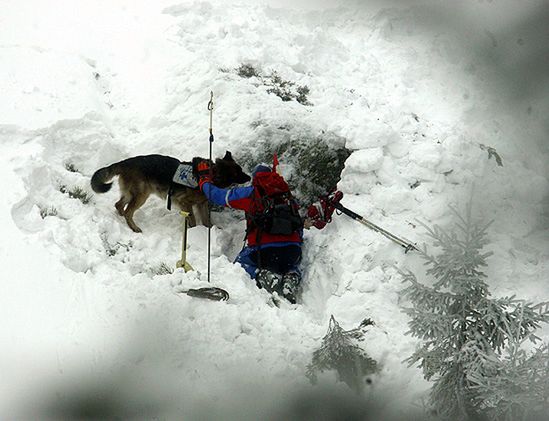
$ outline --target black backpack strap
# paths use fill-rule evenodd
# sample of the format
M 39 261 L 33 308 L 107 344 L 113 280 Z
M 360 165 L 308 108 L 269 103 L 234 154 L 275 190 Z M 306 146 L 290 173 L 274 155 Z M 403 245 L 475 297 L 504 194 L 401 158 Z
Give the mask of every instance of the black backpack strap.
M 252 212 L 246 213 L 246 227 L 245 240 L 247 237 L 254 228 L 256 229 L 256 255 L 257 265 L 258 269 L 262 269 L 260 240 L 261 242 L 262 233 L 261 224 L 257 222 L 259 222 L 260 217 L 257 213 L 258 203 L 261 199 L 261 197 L 258 197 L 255 190 L 259 191 L 259 186 L 254 186 L 253 199 Z M 260 206 L 263 208 L 264 212 L 264 206 Z
M 171 182 L 168 190 L 167 199 L 167 209 L 170 210 L 171 210 L 171 202 L 172 202 L 171 198 L 173 194 L 174 190 L 174 184 L 175 183 Z
M 172 198 L 173 192 L 174 194 L 175 183 L 173 180 L 174 177 L 177 172 L 177 168 L 176 168 L 173 175 L 172 174 L 172 179 L 170 182 L 167 197 L 167 209 L 171 211 Z M 191 165 L 193 169 L 193 176 L 194 174 L 194 158 L 193 161 Z M 186 164 L 183 162 L 179 162 L 179 165 L 184 164 Z
M 256 235 L 257 256 L 257 265 L 259 269 L 262 269 L 261 254 L 261 247 L 260 240 L 261 242 L 262 231 L 260 227 L 258 225 Z

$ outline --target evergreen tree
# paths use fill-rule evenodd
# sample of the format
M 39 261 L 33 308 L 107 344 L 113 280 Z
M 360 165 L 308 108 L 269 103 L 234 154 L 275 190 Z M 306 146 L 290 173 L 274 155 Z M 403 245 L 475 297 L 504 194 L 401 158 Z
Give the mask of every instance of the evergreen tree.
M 525 339 L 534 341 L 538 338 L 532 333 L 544 322 L 549 321 L 549 303 L 533 304 L 524 302 L 513 297 L 491 298 L 483 268 L 487 266 L 486 259 L 493 253 L 481 251 L 488 244 L 487 231 L 490 224 L 483 224 L 472 219 L 470 205 L 464 218 L 453 209 L 457 221 L 453 230 L 448 232 L 437 226 L 430 228 L 423 224 L 439 253 L 435 255 L 429 254 L 425 248 L 420 252 L 428 267 L 426 274 L 435 278 L 431 286 L 420 283 L 412 272 L 401 273 L 407 286 L 401 294 L 411 302 L 412 307 L 405 310 L 411 318 L 408 333 L 422 340 L 422 346 L 407 359 L 410 365 L 419 363 L 425 378 L 434 381 L 429 400 L 437 414 L 443 419 L 460 420 L 473 419 L 486 414 L 493 414 L 496 407 L 501 409 L 509 395 L 501 395 L 497 389 L 507 383 L 509 388 L 529 382 L 533 372 L 526 369 L 526 362 L 540 361 L 539 356 L 531 360 L 521 357 L 517 348 Z M 501 374 L 514 363 L 517 368 L 512 379 L 507 379 Z
M 492 370 L 496 374 L 492 377 L 482 377 L 470 376 L 476 384 L 475 388 L 483 404 L 483 408 L 490 419 L 496 421 L 534 420 L 538 421 L 547 419 L 549 412 L 549 345 L 545 344 L 537 349 L 530 353 L 521 348 L 519 343 L 515 340 L 509 347 L 507 354 L 499 360 L 494 360 Z
M 322 341 L 320 348 L 313 353 L 312 361 L 307 368 L 307 377 L 315 384 L 317 380 L 316 372 L 323 372 L 327 370 L 336 370 L 339 380 L 343 381 L 353 390 L 359 393 L 363 390 L 364 381 L 364 377 L 378 371 L 377 362 L 368 356 L 355 342 L 361 339 L 364 333 L 362 329 L 374 323 L 369 319 L 365 319 L 357 329 L 346 331 L 341 327 L 332 315 L 330 319 L 328 330 Z

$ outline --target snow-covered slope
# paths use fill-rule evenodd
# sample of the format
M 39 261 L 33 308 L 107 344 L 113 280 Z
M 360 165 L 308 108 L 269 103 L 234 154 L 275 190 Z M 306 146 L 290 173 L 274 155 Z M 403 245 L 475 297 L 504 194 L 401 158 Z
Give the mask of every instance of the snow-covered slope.
M 422 262 L 383 237 L 340 215 L 325 230 L 306 233 L 302 303 L 274 308 L 265 292 L 256 288 L 241 268 L 231 263 L 241 246 L 244 224 L 228 212 L 215 217 L 212 281 L 232 294 L 227 303 L 207 302 L 176 293 L 182 289 L 205 284 L 206 230 L 200 227 L 191 230 L 188 258 L 197 272 L 156 275 L 161 262 L 173 266 L 179 255 L 181 220 L 160 201 L 152 198 L 135 216 L 144 233 L 134 234 L 115 212 L 116 189 L 85 204 L 63 192 L 78 186 L 89 192 L 89 179 L 97 168 L 136 154 L 161 153 L 186 159 L 207 153 L 209 90 L 215 91 L 215 154 L 253 147 L 268 127 L 286 127 L 315 134 L 327 132 L 344 138 L 351 151 L 338 187 L 345 193 L 344 204 L 393 233 L 421 242 L 424 235 L 416 220 L 443 225 L 451 221 L 447 205 L 462 206 L 473 193 L 476 213 L 496 222 L 491 229 L 493 256 L 489 270 L 495 295 L 512 294 L 535 300 L 548 299 L 548 151 L 545 143 L 543 97 L 513 101 L 498 90 L 502 81 L 472 48 L 489 48 L 499 33 L 488 21 L 485 27 L 471 21 L 465 31 L 429 26 L 427 6 L 363 7 L 359 3 L 337 8 L 308 6 L 294 11 L 290 5 L 216 2 L 90 2 L 75 4 L 60 1 L 55 5 L 36 2 L 10 3 L 0 18 L 0 89 L 4 94 L 0 107 L 1 184 L 3 188 L 0 301 L 2 321 L 0 369 L 10 381 L 1 385 L 7 414 L 48 382 L 47 398 L 68 393 L 73 384 L 123 378 L 140 392 L 153 390 L 176 401 L 169 409 L 198 417 L 192 403 L 209 403 L 202 414 L 213 418 L 221 408 L 236 416 L 237 406 L 226 406 L 229 399 L 240 403 L 252 396 L 257 410 L 267 410 L 274 395 L 278 400 L 307 385 L 305 369 L 333 314 L 344 328 L 354 328 L 367 316 L 377 323 L 367 334 L 364 349 L 383 366 L 367 393 L 376 398 L 399 389 L 398 411 L 410 409 L 428 387 L 418 370 L 401 363 L 414 350 L 415 340 L 405 335 L 408 320 L 399 308 L 398 291 L 402 284 L 394 266 L 419 270 Z M 276 71 L 284 78 L 309 87 L 312 107 L 281 100 L 252 79 L 240 78 L 233 69 L 244 63 Z M 504 161 L 500 167 L 480 145 L 494 148 Z

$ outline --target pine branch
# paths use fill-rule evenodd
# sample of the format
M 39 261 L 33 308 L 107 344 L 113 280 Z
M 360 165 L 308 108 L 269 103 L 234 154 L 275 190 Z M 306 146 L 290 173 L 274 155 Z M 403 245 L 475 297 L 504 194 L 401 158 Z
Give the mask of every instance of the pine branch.
M 435 337 L 439 338 L 451 335 L 456 319 L 455 315 L 449 315 L 432 312 L 423 311 L 412 308 L 404 311 L 410 316 L 409 329 L 407 333 L 424 340 Z
M 317 372 L 322 372 L 328 370 L 336 370 L 339 379 L 344 382 L 352 389 L 359 393 L 363 387 L 363 379 L 366 375 L 376 373 L 378 370 L 377 362 L 368 356 L 359 346 L 354 343 L 360 330 L 374 323 L 369 319 L 365 319 L 358 328 L 350 331 L 343 330 L 332 315 L 330 319 L 328 330 L 322 341 L 320 348 L 314 351 L 311 364 L 308 365 L 306 374 L 312 383 L 315 383 L 317 378 Z

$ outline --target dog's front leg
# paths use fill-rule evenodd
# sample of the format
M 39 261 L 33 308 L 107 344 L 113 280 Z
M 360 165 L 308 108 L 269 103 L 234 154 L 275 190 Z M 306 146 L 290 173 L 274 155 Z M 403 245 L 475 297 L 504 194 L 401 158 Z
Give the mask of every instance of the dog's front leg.
M 195 217 L 194 212 L 190 211 L 189 214 L 188 221 L 189 227 L 193 227 L 197 225 L 197 222 Z
M 208 202 L 204 202 L 202 203 L 193 205 L 193 213 L 198 216 L 200 224 L 203 225 L 207 227 L 211 227 L 211 222 L 209 217 L 208 206 Z

